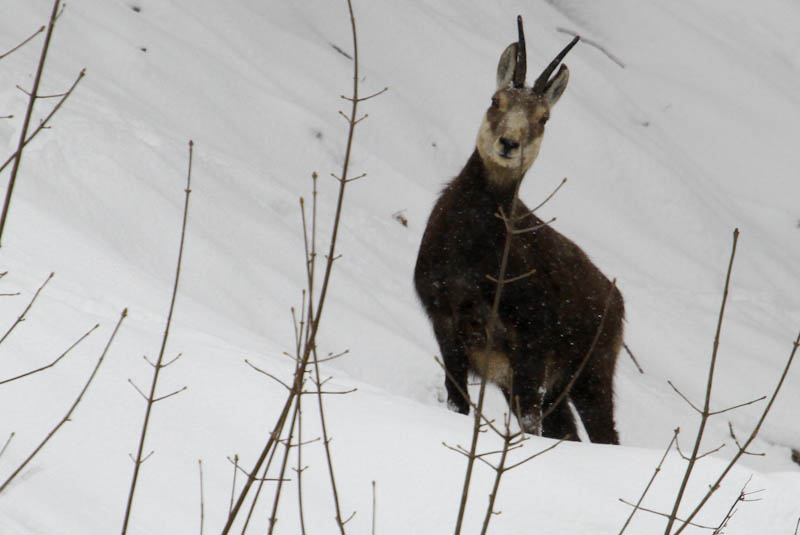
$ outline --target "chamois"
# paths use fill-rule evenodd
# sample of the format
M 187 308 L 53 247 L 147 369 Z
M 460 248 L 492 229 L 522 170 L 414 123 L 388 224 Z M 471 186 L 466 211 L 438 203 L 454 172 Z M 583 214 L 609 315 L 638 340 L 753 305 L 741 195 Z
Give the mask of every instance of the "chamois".
M 567 86 L 569 71 L 564 64 L 551 79 L 554 70 L 579 38 L 573 39 L 530 86 L 525 86 L 526 56 L 522 22 L 518 16 L 518 41 L 509 45 L 501 55 L 497 70 L 497 87 L 478 132 L 476 148 L 461 172 L 445 187 L 431 213 L 420 247 L 414 274 L 415 288 L 433 325 L 447 373 L 445 381 L 449 409 L 468 415 L 467 374 L 471 371 L 500 386 L 524 433 L 578 440 L 575 421 L 566 399 L 572 401 L 592 442 L 619 444 L 614 419 L 613 380 L 617 356 L 623 341 L 624 304 L 621 294 L 578 246 L 534 215 L 516 196 L 520 181 L 539 153 L 546 120 Z M 507 233 L 507 223 L 512 219 L 527 230 L 512 233 L 506 266 L 506 282 L 494 318 L 490 320 Z

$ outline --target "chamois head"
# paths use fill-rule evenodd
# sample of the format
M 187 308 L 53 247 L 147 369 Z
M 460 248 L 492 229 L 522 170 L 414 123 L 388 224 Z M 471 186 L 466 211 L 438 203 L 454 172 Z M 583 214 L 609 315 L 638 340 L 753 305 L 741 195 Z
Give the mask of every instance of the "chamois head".
M 544 126 L 550 115 L 550 110 L 564 92 L 569 78 L 569 70 L 562 64 L 555 76 L 551 77 L 552 73 L 580 37 L 576 37 L 556 57 L 538 77 L 532 87 L 525 86 L 526 66 L 526 54 L 522 20 L 518 15 L 518 41 L 509 45 L 501 55 L 497 70 L 497 87 L 479 130 L 476 145 L 480 156 L 489 171 L 489 179 L 502 183 L 519 180 L 537 157 L 544 132 Z

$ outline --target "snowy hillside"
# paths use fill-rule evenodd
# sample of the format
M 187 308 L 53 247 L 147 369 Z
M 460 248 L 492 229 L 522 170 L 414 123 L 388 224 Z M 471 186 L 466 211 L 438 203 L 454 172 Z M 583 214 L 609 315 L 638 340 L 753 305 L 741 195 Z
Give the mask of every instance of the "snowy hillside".
M 541 210 L 618 285 L 626 300 L 626 340 L 645 374 L 622 352 L 616 378 L 619 448 L 570 442 L 505 475 L 490 533 L 617 534 L 631 509 L 617 499 L 636 501 L 678 426 L 683 450 L 690 449 L 699 417 L 666 383 L 670 380 L 695 403 L 701 403 L 734 227 L 741 230 L 715 380 L 713 408 L 724 408 L 772 393 L 800 328 L 800 136 L 800 4 L 783 0 L 690 0 L 662 2 L 568 0 L 480 2 L 370 1 L 355 4 L 363 94 L 390 89 L 362 106 L 369 117 L 357 127 L 351 169 L 369 176 L 348 186 L 332 285 L 318 342 L 323 353 L 350 353 L 323 366 L 332 388 L 359 390 L 326 400 L 344 514 L 357 510 L 347 532 L 370 533 L 373 480 L 377 490 L 377 534 L 452 533 L 465 460 L 442 446 L 468 443 L 473 420 L 447 411 L 436 340 L 410 283 L 419 242 L 437 193 L 465 164 L 493 90 L 498 55 L 515 37 L 515 15 L 525 18 L 530 73 L 543 67 L 575 32 L 587 38 L 568 56 L 571 78 L 565 95 L 554 108 L 539 158 L 528 173 L 520 197 L 536 205 L 567 176 L 567 185 Z M 16 433 L 0 459 L 0 484 L 58 422 L 81 389 L 124 307 L 130 313 L 86 397 L 69 422 L 0 496 L 0 534 L 105 534 L 120 530 L 145 405 L 127 379 L 145 388 L 152 370 L 141 358 L 157 355 L 168 309 L 180 234 L 189 139 L 195 142 L 188 235 L 167 357 L 183 354 L 159 379 L 164 394 L 188 385 L 187 391 L 156 405 L 146 447 L 155 452 L 142 467 L 129 534 L 197 533 L 201 517 L 197 459 L 204 463 L 205 532 L 219 532 L 227 514 L 233 469 L 226 457 L 238 454 L 244 467 L 252 466 L 284 400 L 283 388 L 244 365 L 244 358 L 280 377 L 291 378 L 293 363 L 281 354 L 294 344 L 290 307 L 299 306 L 305 278 L 298 197 L 310 198 L 312 172 L 320 174 L 320 240 L 327 241 L 337 184 L 328 174 L 341 168 L 347 128 L 339 113 L 352 84 L 351 37 L 346 1 L 74 0 L 58 19 L 40 93 L 62 93 L 85 66 L 87 75 L 56 117 L 25 151 L 0 252 L 0 293 L 22 293 L 0 299 L 0 332 L 12 324 L 50 272 L 56 272 L 24 322 L 0 346 L 0 380 L 49 362 L 98 322 L 101 327 L 53 369 L 0 387 L 0 445 Z M 725 534 L 792 534 L 800 513 L 800 468 L 790 460 L 791 448 L 800 449 L 800 366 L 794 366 L 753 448 L 766 456 L 744 456 L 697 521 L 716 526 L 749 478 L 761 501 L 741 504 Z M 14 86 L 30 89 L 42 43 L 42 36 L 0 61 L 0 117 L 0 159 L 15 151 L 28 97 Z M 740 438 L 750 433 L 764 402 L 712 418 L 702 448 L 727 447 L 699 462 L 683 511 L 689 511 L 735 451 L 728 424 Z M 307 532 L 334 533 L 324 452 L 318 442 L 303 449 Z M 0 0 L 0 54 L 16 45 L 48 20 L 50 0 Z M 686 464 L 672 452 L 644 505 L 669 512 Z M 493 474 L 478 466 L 464 533 L 478 533 Z M 295 488 L 289 482 L 276 532 L 299 533 Z M 664 518 L 640 512 L 626 533 L 663 533 Z M 487 411 L 499 419 L 506 408 L 501 393 L 491 389 Z M 319 436 L 317 416 L 309 407 L 303 436 Z M 250 532 L 267 531 L 267 499 Z M 554 441 L 532 437 L 519 459 Z M 36 121 L 53 105 L 49 99 L 37 103 Z M 480 448 L 494 449 L 499 441 L 486 435 Z

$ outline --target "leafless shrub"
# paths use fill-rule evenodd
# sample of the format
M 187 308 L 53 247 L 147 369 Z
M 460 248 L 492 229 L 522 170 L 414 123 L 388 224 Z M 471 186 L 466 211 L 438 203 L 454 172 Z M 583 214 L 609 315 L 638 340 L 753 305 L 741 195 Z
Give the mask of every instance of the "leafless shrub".
M 302 397 L 309 393 L 315 395 L 322 428 L 322 439 L 330 482 L 337 529 L 343 535 L 347 523 L 353 515 L 346 518 L 342 515 L 325 415 L 323 399 L 325 395 L 349 393 L 328 391 L 323 388 L 327 380 L 321 377 L 318 363 L 344 355 L 347 351 L 321 359 L 317 351 L 317 336 L 322 319 L 333 267 L 337 259 L 337 238 L 343 210 L 344 193 L 348 184 L 367 175 L 350 176 L 350 160 L 355 128 L 367 115 L 358 116 L 358 105 L 385 92 L 387 88 L 365 97 L 359 96 L 359 61 L 356 25 L 352 3 L 348 0 L 353 46 L 352 60 L 353 64 L 353 88 L 351 96 L 340 97 L 350 103 L 350 113 L 339 112 L 349 125 L 342 169 L 340 175 L 332 174 L 339 186 L 328 251 L 322 268 L 321 283 L 317 291 L 317 245 L 316 196 L 317 173 L 312 174 L 313 184 L 310 222 L 306 214 L 304 198 L 300 199 L 305 250 L 305 268 L 307 278 L 299 318 L 293 309 L 295 340 L 294 354 L 287 354 L 295 361 L 295 371 L 289 383 L 263 370 L 258 370 L 286 388 L 287 396 L 268 438 L 231 507 L 222 535 L 230 532 L 255 482 L 259 481 L 245 523 L 244 532 L 255 507 L 264 481 L 279 444 L 284 444 L 285 448 L 277 482 L 269 524 L 269 533 L 273 532 L 277 519 L 277 510 L 285 476 L 290 448 L 296 448 L 298 455 L 296 472 L 298 480 L 298 495 L 301 529 L 305 533 L 301 480 L 304 467 L 301 460 L 302 445 L 309 443 L 302 440 Z M 309 375 L 313 388 L 306 391 L 305 386 Z M 292 443 L 295 436 L 298 442 Z
M 687 526 L 696 525 L 693 521 L 712 496 L 721 486 L 723 481 L 744 454 L 756 455 L 747 449 L 756 437 L 779 393 L 800 344 L 800 333 L 796 338 L 779 380 L 772 393 L 757 422 L 744 442 L 740 443 L 731 426 L 731 434 L 736 445 L 736 453 L 723 469 L 716 480 L 709 485 L 707 491 L 684 519 L 679 517 L 679 510 L 695 466 L 700 459 L 719 450 L 722 446 L 717 447 L 704 453 L 699 452 L 708 419 L 714 416 L 764 400 L 766 396 L 719 410 L 710 410 L 712 389 L 720 338 L 727 300 L 739 231 L 735 229 L 733 235 L 733 241 L 717 323 L 704 398 L 703 408 L 699 408 L 670 382 L 670 387 L 701 416 L 695 441 L 690 455 L 686 456 L 678 449 L 679 453 L 687 462 L 687 466 L 671 510 L 669 514 L 643 508 L 640 504 L 644 498 L 644 492 L 636 505 L 625 502 L 633 506 L 634 510 L 620 533 L 624 531 L 634 514 L 639 510 L 645 511 L 663 516 L 668 519 L 665 529 L 665 535 L 676 535 L 683 532 Z M 702 526 L 719 534 L 734 514 L 736 504 L 752 500 L 744 488 L 724 519 L 718 526 Z M 677 445 L 677 430 L 673 442 Z M 658 467 L 653 479 L 658 472 Z

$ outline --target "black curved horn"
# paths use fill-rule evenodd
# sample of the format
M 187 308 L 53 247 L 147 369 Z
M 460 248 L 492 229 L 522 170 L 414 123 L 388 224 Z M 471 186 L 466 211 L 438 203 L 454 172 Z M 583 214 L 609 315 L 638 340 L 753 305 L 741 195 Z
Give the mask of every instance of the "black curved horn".
M 518 36 L 517 59 L 513 77 L 513 86 L 516 88 L 520 88 L 524 87 L 526 75 L 526 51 L 523 27 L 522 18 L 519 14 L 517 18 L 518 28 Z
M 573 40 L 562 50 L 540 75 L 535 82 L 532 89 L 534 93 L 543 93 L 545 90 L 549 81 L 550 76 L 569 51 L 575 46 L 580 39 L 580 36 L 575 36 Z

